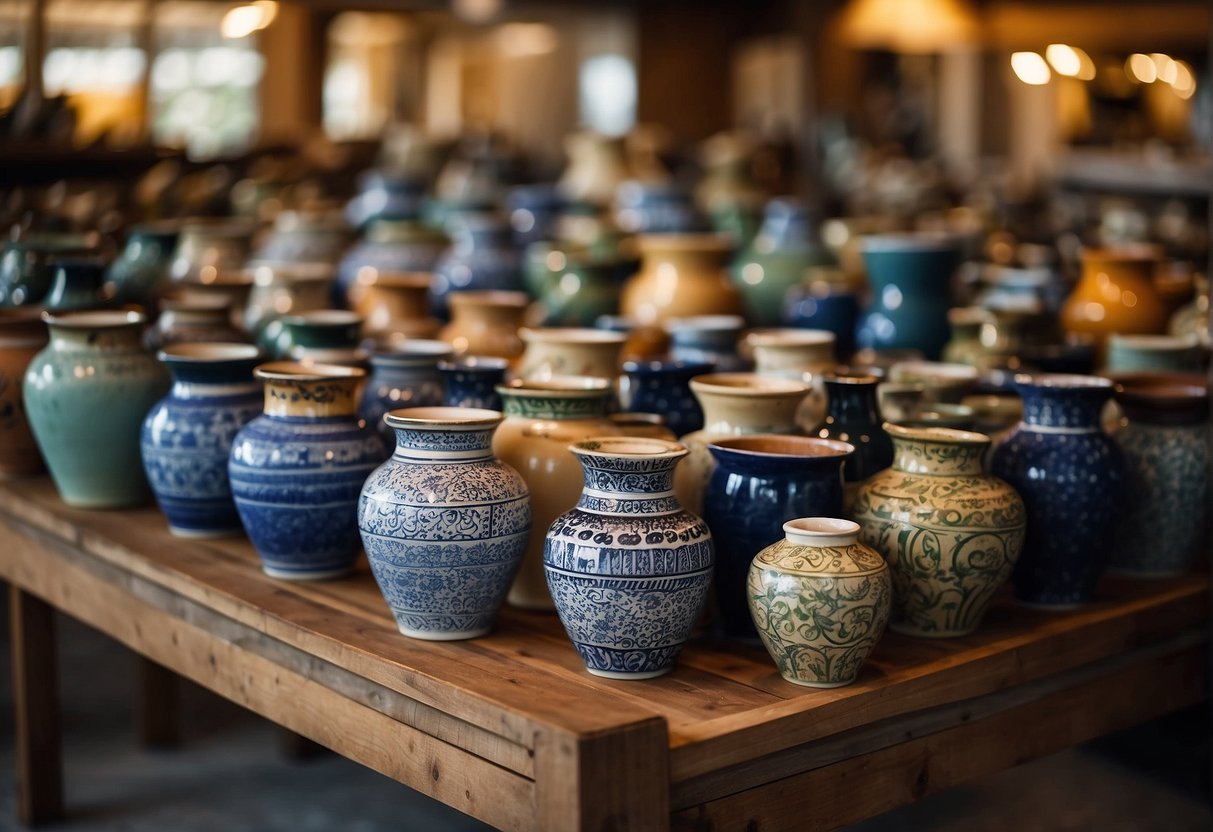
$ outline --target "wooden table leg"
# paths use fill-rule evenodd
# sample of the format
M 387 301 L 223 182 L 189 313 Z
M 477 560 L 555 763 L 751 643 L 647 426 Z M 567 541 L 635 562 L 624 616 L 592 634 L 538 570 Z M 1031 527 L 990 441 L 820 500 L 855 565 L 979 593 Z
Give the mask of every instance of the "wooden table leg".
M 178 747 L 181 742 L 180 719 L 180 680 L 176 673 L 143 656 L 137 656 L 138 707 L 137 714 L 137 730 L 139 743 L 146 748 L 166 749 Z
M 280 754 L 288 760 L 299 762 L 310 760 L 325 754 L 329 751 L 323 746 L 301 735 L 283 727 L 278 727 L 278 742 Z
M 10 587 L 10 625 L 16 728 L 18 799 L 18 816 L 21 823 L 31 826 L 53 822 L 63 816 L 63 785 L 54 616 L 53 607 L 15 587 Z

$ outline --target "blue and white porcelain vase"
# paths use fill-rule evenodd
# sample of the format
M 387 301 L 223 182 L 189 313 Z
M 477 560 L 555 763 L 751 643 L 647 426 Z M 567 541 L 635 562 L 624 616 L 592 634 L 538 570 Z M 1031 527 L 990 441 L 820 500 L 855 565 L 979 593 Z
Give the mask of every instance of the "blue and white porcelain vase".
M 173 534 L 184 537 L 216 537 L 238 534 L 243 530 L 232 497 L 227 468 L 233 441 L 239 429 L 262 413 L 262 391 L 252 372 L 263 356 L 255 346 L 236 343 L 183 343 L 167 346 L 157 355 L 174 379 L 168 395 L 155 405 L 144 420 L 140 443 L 144 469 L 157 502 Z
M 648 679 L 669 672 L 702 611 L 710 584 L 714 559 L 712 536 L 703 520 L 682 508 L 673 490 L 673 469 L 687 453 L 684 446 L 663 440 L 603 436 L 574 443 L 568 448 L 581 461 L 585 487 L 576 506 L 553 521 L 545 541 L 543 560 L 548 587 L 562 623 L 591 674 L 614 679 Z
M 389 448 L 395 444 L 395 432 L 383 420 L 384 414 L 391 410 L 402 408 L 438 406 L 444 404 L 445 390 L 443 377 L 438 368 L 440 363 L 453 355 L 452 347 L 445 342 L 419 339 L 406 341 L 398 348 L 373 352 L 370 357 L 371 376 L 363 390 L 359 406 L 359 414 L 382 434 Z
M 394 410 L 385 415 L 385 422 L 396 432 L 394 455 L 366 480 L 358 506 L 358 525 L 373 574 L 403 634 L 425 640 L 471 639 L 488 633 L 523 557 L 533 520 L 528 488 L 517 471 L 493 457 L 492 436 L 504 417 L 496 411 L 469 408 L 427 407 Z
M 264 382 L 264 413 L 245 426 L 234 439 L 229 469 L 233 497 L 245 530 L 261 558 L 264 571 L 272 577 L 287 579 L 322 579 L 340 577 L 351 569 L 360 549 L 356 508 L 364 481 L 388 456 L 379 433 L 357 416 L 358 393 L 366 375 L 362 369 L 331 365 L 275 362 L 259 366 L 253 374 Z
M 441 319 L 449 318 L 448 299 L 452 293 L 475 290 L 520 291 L 524 289 L 521 252 L 514 246 L 509 225 L 494 214 L 470 214 L 454 225 L 452 231 L 453 243 L 434 267 L 434 280 L 431 290 L 432 312 Z
M 509 364 L 506 359 L 490 356 L 463 356 L 456 359 L 439 362 L 438 368 L 445 385 L 445 404 L 449 406 L 478 408 L 501 411 L 503 407 L 501 396 L 496 391 L 497 386 L 504 383 Z
M 1024 408 L 1023 420 L 992 453 L 991 472 L 1011 485 L 1021 495 L 1027 511 L 1027 528 L 1022 553 L 1012 575 L 1016 599 L 1029 604 L 1055 608 L 1070 608 L 1090 601 L 1114 540 L 1117 519 L 1123 511 L 1124 457 L 1100 425 L 1100 413 L 1114 391 L 1111 380 L 1095 376 L 1047 375 L 1015 377 Z

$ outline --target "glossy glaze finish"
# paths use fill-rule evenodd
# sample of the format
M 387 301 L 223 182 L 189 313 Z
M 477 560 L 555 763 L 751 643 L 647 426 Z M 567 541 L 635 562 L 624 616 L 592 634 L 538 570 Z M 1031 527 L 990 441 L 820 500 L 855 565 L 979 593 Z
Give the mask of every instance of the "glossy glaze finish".
M 504 382 L 509 365 L 505 359 L 485 356 L 463 356 L 459 358 L 439 362 L 438 368 L 445 386 L 444 404 L 448 406 L 477 408 L 501 411 L 503 407 L 501 398 L 495 388 Z
M 858 483 L 890 466 L 893 460 L 893 442 L 884 428 L 877 397 L 878 378 L 870 375 L 843 375 L 828 373 L 822 378 L 828 400 L 826 416 L 811 434 L 824 439 L 832 439 L 849 443 L 855 447 L 855 453 L 849 457 L 844 467 L 844 478 L 848 484 Z
M 143 422 L 140 444 L 143 467 L 154 495 L 172 533 L 185 537 L 212 537 L 238 534 L 243 530 L 231 495 L 228 468 L 232 442 L 239 430 L 262 412 L 262 387 L 253 377 L 253 370 L 263 357 L 253 345 L 210 343 L 191 343 L 168 346 L 157 356 L 174 378 L 169 393 L 149 411 Z
M 48 333 L 39 313 L 34 307 L 0 311 L 0 477 L 22 476 L 39 472 L 43 467 L 42 459 L 29 426 L 23 393 L 23 379 L 30 362 L 48 343 Z
M 1154 287 L 1154 274 L 1162 256 L 1161 249 L 1147 244 L 1083 250 L 1081 254 L 1082 270 L 1079 282 L 1063 306 L 1061 312 L 1061 323 L 1067 333 L 1089 335 L 1102 346 L 1111 333 L 1134 334 L 1162 333 L 1166 328 L 1168 314 Z
M 452 348 L 443 341 L 412 340 L 395 349 L 375 352 L 370 355 L 371 376 L 363 389 L 359 405 L 359 415 L 382 434 L 389 448 L 395 445 L 398 432 L 383 421 L 384 414 L 395 409 L 441 406 L 445 400 L 445 386 L 438 364 L 452 356 Z
M 895 234 L 869 236 L 861 241 L 863 261 L 872 291 L 872 301 L 860 319 L 857 332 L 858 347 L 882 350 L 910 348 L 919 350 L 929 359 L 938 359 L 948 338 L 948 309 L 952 275 L 959 264 L 959 245 L 952 239 L 925 234 Z
M 607 436 L 577 442 L 570 448 L 584 470 L 584 488 L 575 507 L 556 518 L 547 532 L 543 555 L 544 572 L 560 619 L 590 673 L 614 679 L 648 679 L 669 671 L 701 614 L 711 581 L 714 552 L 711 534 L 703 520 L 682 508 L 672 490 L 673 468 L 687 452 L 680 444 L 656 440 Z
M 72 257 L 68 258 L 56 258 L 51 261 L 52 279 L 51 287 L 41 304 L 51 312 L 67 312 L 98 308 L 106 304 L 102 289 L 107 261 L 98 257 Z
M 755 326 L 772 327 L 780 325 L 789 291 L 800 285 L 808 268 L 828 262 L 829 256 L 821 244 L 808 211 L 801 201 L 790 198 L 777 198 L 767 202 L 762 224 L 756 236 L 736 257 L 731 267 L 732 279 L 742 294 L 747 320 Z
M 705 494 L 703 514 L 717 543 L 716 594 L 721 613 L 720 624 L 727 637 L 754 638 L 756 634 L 745 591 L 750 562 L 758 552 L 783 537 L 783 523 L 800 517 L 813 516 L 835 517 L 843 513 L 843 463 L 854 450 L 851 444 L 817 438 L 766 434 L 720 439 L 707 446 L 718 465 L 712 474 Z
M 395 453 L 365 481 L 358 505 L 358 526 L 372 571 L 402 634 L 427 641 L 476 638 L 489 632 L 522 558 L 531 528 L 531 505 L 526 484 L 515 470 L 493 458 L 491 437 L 503 418 L 498 412 L 468 408 L 424 407 L 393 410 L 385 421 L 395 432 Z
M 262 265 L 252 269 L 253 282 L 244 316 L 244 326 L 268 352 L 281 333 L 281 318 L 288 315 L 297 315 L 307 312 L 324 309 L 329 306 L 329 297 L 333 276 L 332 267 L 325 265 L 274 266 Z
M 82 235 L 56 234 L 31 234 L 23 238 L 6 242 L 0 252 L 0 307 L 16 307 L 36 304 L 43 300 L 50 289 L 54 278 L 53 264 L 54 258 L 87 256 L 96 252 L 92 239 Z
M 739 353 L 739 340 L 745 327 L 745 319 L 739 315 L 700 315 L 668 320 L 663 325 L 669 337 L 669 355 L 677 360 L 712 363 L 717 372 L 745 372 L 752 368 L 753 362 Z
M 433 267 L 434 281 L 431 290 L 431 307 L 435 315 L 441 318 L 449 317 L 448 304 L 450 295 L 467 291 L 521 291 L 523 287 L 521 255 L 511 239 L 510 228 L 501 218 L 486 214 L 473 214 L 456 223 L 452 231 L 453 239 L 451 246 Z
M 122 250 L 107 270 L 105 281 L 107 290 L 117 302 L 150 305 L 168 283 L 169 267 L 180 233 L 180 224 L 173 222 L 139 224 L 132 228 Z
M 782 324 L 789 327 L 831 331 L 835 337 L 835 352 L 841 358 L 848 358 L 855 351 L 855 331 L 859 313 L 859 301 L 855 291 L 847 286 L 824 281 L 815 281 L 807 285 L 793 286 L 787 291 L 784 310 L 781 319 Z
M 732 246 L 728 238 L 721 235 L 699 234 L 654 234 L 640 236 L 639 243 L 642 256 L 641 268 L 624 286 L 620 301 L 621 313 L 643 324 L 659 323 L 672 318 L 717 314 L 736 315 L 742 312 L 740 295 L 727 276 L 726 265 Z
M 1105 369 L 1109 372 L 1121 373 L 1130 372 L 1153 372 L 1200 373 L 1208 363 L 1209 350 L 1195 334 L 1183 336 L 1159 335 L 1125 335 L 1113 334 L 1107 339 Z
M 621 382 L 621 398 L 625 412 L 658 413 L 677 437 L 701 430 L 704 426 L 703 410 L 690 388 L 690 379 L 713 372 L 713 364 L 705 362 L 654 359 L 625 362 L 623 366 L 624 376 Z
M 516 359 L 523 353 L 525 346 L 518 333 L 522 325 L 530 300 L 523 292 L 468 292 L 454 293 L 450 299 L 451 321 L 439 331 L 438 338 L 451 344 L 457 355 L 474 355 Z
M 619 375 L 620 355 L 626 339 L 624 334 L 596 329 L 551 327 L 547 328 L 524 328 L 518 333 L 526 346 L 517 366 L 516 374 L 519 378 L 540 380 L 560 376 L 581 376 L 614 379 Z

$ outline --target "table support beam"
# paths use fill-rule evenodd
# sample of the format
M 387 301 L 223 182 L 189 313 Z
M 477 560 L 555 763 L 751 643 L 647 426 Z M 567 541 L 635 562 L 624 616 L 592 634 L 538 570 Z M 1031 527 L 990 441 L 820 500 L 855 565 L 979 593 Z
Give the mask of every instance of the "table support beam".
M 18 816 L 22 824 L 33 826 L 54 822 L 63 816 L 63 787 L 59 704 L 56 663 L 55 624 L 53 607 L 14 586 L 10 588 L 10 606 L 18 792 Z
M 180 680 L 177 674 L 161 665 L 143 656 L 137 656 L 138 707 L 137 712 L 137 730 L 139 742 L 144 748 L 159 749 L 172 749 L 181 745 L 180 707 Z

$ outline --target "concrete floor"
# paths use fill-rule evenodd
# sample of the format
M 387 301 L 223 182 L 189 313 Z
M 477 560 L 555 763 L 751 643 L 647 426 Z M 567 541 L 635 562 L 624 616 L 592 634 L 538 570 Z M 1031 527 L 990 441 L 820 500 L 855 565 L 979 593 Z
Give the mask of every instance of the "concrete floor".
M 338 756 L 327 753 L 301 762 L 283 757 L 279 729 L 195 686 L 184 684 L 182 711 L 185 716 L 183 747 L 166 752 L 138 749 L 134 737 L 134 657 L 121 646 L 62 616 L 59 631 L 66 784 L 67 820 L 50 828 L 56 832 L 289 832 L 462 832 L 489 828 Z M 1067 832 L 1071 830 L 1193 832 L 1213 829 L 1209 792 L 1210 724 L 1203 707 L 1013 769 L 998 776 L 960 787 L 853 827 L 854 832 L 914 830 L 1005 832 Z M 14 829 L 12 711 L 7 642 L 5 638 L 0 667 L 0 830 Z

